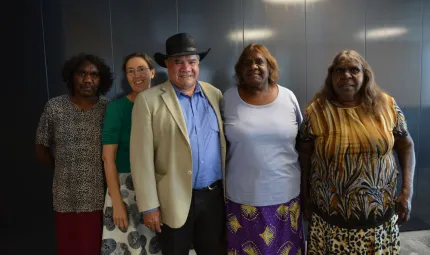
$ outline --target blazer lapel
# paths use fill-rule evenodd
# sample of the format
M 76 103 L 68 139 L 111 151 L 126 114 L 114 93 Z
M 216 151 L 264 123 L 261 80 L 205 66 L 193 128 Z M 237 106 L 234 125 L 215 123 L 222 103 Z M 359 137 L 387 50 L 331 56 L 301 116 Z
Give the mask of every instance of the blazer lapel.
M 189 139 L 185 121 L 181 107 L 178 100 L 175 92 L 170 81 L 166 81 L 166 82 L 160 85 L 161 87 L 160 89 L 166 92 L 162 94 L 162 98 L 182 133 L 186 139 L 189 144 Z
M 218 99 L 214 93 L 207 93 L 209 92 L 206 86 L 208 86 L 203 82 L 199 81 L 200 85 L 202 90 L 209 102 L 212 107 L 213 108 L 218 120 L 218 122 L 219 130 L 221 131 L 223 127 L 223 124 L 219 109 L 219 104 Z

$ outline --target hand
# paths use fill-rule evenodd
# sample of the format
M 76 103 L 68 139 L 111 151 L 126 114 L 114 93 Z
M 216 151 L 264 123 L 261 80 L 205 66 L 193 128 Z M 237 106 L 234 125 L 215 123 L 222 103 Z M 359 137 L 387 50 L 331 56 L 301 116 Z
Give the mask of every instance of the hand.
M 161 214 L 159 209 L 156 209 L 155 211 L 144 214 L 144 223 L 150 230 L 155 231 L 159 233 L 161 232 L 161 224 L 162 226 L 161 219 Z
M 411 206 L 412 194 L 406 190 L 402 190 L 396 200 L 396 205 L 395 209 L 397 214 L 398 214 L 399 219 L 398 217 L 397 223 L 399 226 L 410 219 Z
M 126 209 L 125 204 L 121 201 L 120 203 L 113 205 L 113 219 L 115 224 L 118 228 L 127 230 L 128 226 L 128 218 Z

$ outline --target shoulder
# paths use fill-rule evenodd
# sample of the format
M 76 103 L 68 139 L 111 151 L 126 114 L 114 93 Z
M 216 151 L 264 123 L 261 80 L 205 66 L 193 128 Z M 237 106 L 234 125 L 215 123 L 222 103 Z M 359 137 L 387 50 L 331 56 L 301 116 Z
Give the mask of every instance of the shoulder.
M 399 114 L 399 111 L 402 115 L 400 107 L 397 104 L 395 98 L 388 94 L 384 92 L 382 92 L 378 103 L 379 104 L 381 108 L 380 108 L 382 112 L 380 112 L 381 114 L 386 115 L 386 114 L 393 115 L 395 116 Z
M 202 81 L 198 81 L 198 82 L 204 89 L 210 93 L 213 93 L 222 94 L 220 90 L 211 84 L 207 82 Z
M 168 81 L 165 82 L 151 87 L 150 88 L 143 91 L 138 94 L 138 97 L 144 97 L 148 99 L 153 98 L 161 94 L 168 89 L 168 86 L 172 86 L 170 82 Z
M 307 107 L 305 111 L 307 115 L 318 114 L 319 114 L 324 111 L 325 107 L 326 109 L 327 104 L 326 100 L 322 101 L 320 100 L 322 99 L 316 99 L 310 103 Z
M 126 103 L 126 101 L 127 99 L 128 101 L 127 96 L 124 96 L 113 100 L 109 102 L 109 106 L 114 105 L 122 105 Z
M 103 96 L 100 96 L 99 99 L 100 104 L 105 105 L 103 106 L 107 106 L 109 104 L 110 100 L 107 98 Z
M 279 95 L 285 99 L 288 99 L 294 102 L 295 103 L 297 103 L 297 99 L 294 93 L 289 89 L 280 85 L 278 85 L 279 91 Z
M 237 87 L 232 87 L 228 89 L 224 92 L 224 97 L 225 101 L 227 99 L 231 99 L 235 94 L 236 96 L 237 91 Z
M 393 97 L 390 95 L 384 92 L 381 92 L 381 96 L 380 96 L 383 100 L 383 102 L 389 105 L 390 105 L 390 106 L 395 104 L 395 100 L 394 97 Z
M 126 96 L 110 101 L 107 106 L 107 111 L 114 111 L 118 109 L 123 108 L 123 107 L 126 103 L 127 97 Z
M 45 105 L 45 111 L 50 111 L 50 112 L 58 110 L 60 110 L 66 107 L 66 106 L 69 102 L 69 97 L 66 93 L 65 95 L 62 95 L 49 99 Z
M 159 84 L 156 85 L 139 93 L 136 98 L 134 102 L 134 106 L 133 108 L 142 103 L 147 105 L 151 108 L 151 105 L 155 105 L 159 104 L 162 100 L 162 99 L 161 95 L 169 91 L 169 86 L 173 86 L 167 80 L 166 82 Z
M 64 104 L 64 103 L 69 101 L 69 97 L 66 93 L 66 95 L 62 95 L 55 97 L 54 97 L 49 100 L 48 99 L 47 105 L 56 106 L 58 106 Z

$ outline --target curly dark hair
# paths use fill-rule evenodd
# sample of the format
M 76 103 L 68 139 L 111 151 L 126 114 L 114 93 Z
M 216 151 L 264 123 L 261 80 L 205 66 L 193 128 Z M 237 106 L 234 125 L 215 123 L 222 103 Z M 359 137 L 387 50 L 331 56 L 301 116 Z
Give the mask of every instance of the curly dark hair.
M 364 77 L 362 86 L 359 92 L 361 102 L 365 105 L 367 112 L 378 115 L 381 109 L 381 106 L 385 103 L 383 94 L 387 94 L 381 90 L 375 81 L 374 73 L 370 66 L 364 58 L 357 52 L 353 50 L 344 50 L 337 54 L 334 59 L 328 70 L 324 85 L 316 95 L 310 103 L 311 104 L 316 100 L 323 102 L 326 100 L 330 101 L 334 101 L 338 98 L 334 90 L 332 82 L 332 76 L 335 66 L 341 61 L 347 59 L 351 60 L 355 60 L 361 64 L 362 68 Z
M 244 82 L 242 74 L 242 70 L 244 63 L 246 59 L 251 53 L 256 52 L 262 55 L 266 59 L 269 73 L 268 82 L 271 85 L 276 85 L 279 77 L 279 68 L 276 60 L 271 54 L 267 48 L 263 45 L 255 44 L 250 44 L 244 48 L 234 68 L 235 70 L 235 77 L 237 81 L 237 85 L 242 85 Z
M 80 65 L 82 65 L 85 61 L 89 61 L 91 63 L 96 66 L 99 71 L 100 77 L 100 85 L 97 92 L 97 95 L 105 95 L 111 88 L 113 83 L 114 77 L 109 67 L 102 58 L 91 54 L 82 53 L 75 56 L 66 61 L 63 67 L 62 74 L 63 81 L 65 82 L 70 93 L 73 95 L 74 85 L 73 76 L 77 71 Z
M 148 65 L 148 66 L 150 69 L 151 70 L 155 69 L 155 64 L 153 60 L 146 54 L 141 52 L 135 52 L 126 56 L 124 59 L 122 67 L 123 72 L 126 72 L 126 67 L 127 63 L 131 58 L 138 57 L 142 58 Z

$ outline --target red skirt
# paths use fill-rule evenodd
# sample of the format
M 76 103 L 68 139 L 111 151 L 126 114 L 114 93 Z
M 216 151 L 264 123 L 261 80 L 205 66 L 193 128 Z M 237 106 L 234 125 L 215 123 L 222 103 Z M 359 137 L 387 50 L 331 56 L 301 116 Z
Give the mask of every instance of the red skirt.
M 78 254 L 83 255 L 99 255 L 101 250 L 102 228 L 102 211 L 95 211 L 93 212 L 86 212 L 80 213 L 68 212 L 64 213 L 60 212 L 56 212 L 56 226 L 57 248 L 57 255 L 74 255 Z

